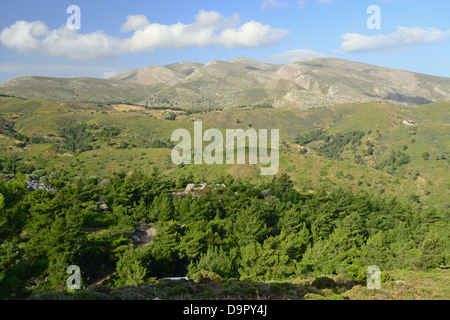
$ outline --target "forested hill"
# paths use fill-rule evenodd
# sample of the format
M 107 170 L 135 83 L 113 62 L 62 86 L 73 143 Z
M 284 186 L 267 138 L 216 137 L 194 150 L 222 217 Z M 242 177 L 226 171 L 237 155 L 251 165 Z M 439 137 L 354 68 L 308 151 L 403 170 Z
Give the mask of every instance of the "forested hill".
M 449 102 L 414 106 L 377 102 L 346 104 L 320 109 L 276 108 L 269 104 L 242 106 L 228 110 L 188 110 L 167 106 L 154 108 L 134 105 L 63 102 L 0 97 L 0 297 L 6 299 L 25 298 L 81 298 L 95 289 L 95 297 L 126 299 L 134 298 L 289 299 L 358 297 L 367 279 L 367 266 L 378 265 L 385 285 L 395 291 L 405 275 L 437 278 L 437 284 L 419 291 L 418 297 L 450 296 L 444 287 L 450 251 L 448 189 L 449 143 Z M 260 175 L 261 165 L 175 165 L 170 158 L 174 143 L 170 139 L 173 130 L 183 128 L 191 132 L 195 120 L 202 121 L 204 129 L 280 129 L 280 171 L 273 177 Z M 67 290 L 67 268 L 72 265 L 80 266 L 83 291 L 74 294 Z M 204 184 L 211 186 L 200 192 L 185 194 L 187 184 Z M 175 284 L 161 278 L 188 276 L 188 282 Z M 407 299 L 413 296 L 409 282 L 404 288 Z M 368 298 L 378 293 L 370 291 Z
M 103 284 L 111 288 L 142 285 L 156 278 L 179 276 L 195 279 L 206 275 L 207 279 L 251 279 L 255 281 L 286 281 L 314 275 L 336 274 L 364 281 L 368 265 L 378 265 L 385 274 L 393 269 L 424 270 L 448 265 L 449 253 L 449 210 L 398 201 L 394 198 L 381 198 L 364 192 L 354 193 L 341 189 L 319 189 L 306 193 L 295 190 L 292 181 L 284 174 L 267 183 L 251 184 L 228 176 L 218 177 L 215 182 L 227 186 L 210 188 L 203 195 L 189 194 L 185 197 L 174 196 L 171 192 L 185 186 L 185 182 L 172 180 L 156 171 L 149 176 L 137 171 L 130 175 L 118 173 L 103 181 L 93 178 L 73 184 L 60 179 L 53 179 L 58 191 L 28 191 L 23 175 L 7 182 L 0 181 L 0 205 L 4 214 L 0 223 L 1 257 L 0 272 L 0 293 L 3 298 L 18 298 L 66 289 L 67 266 L 76 265 L 81 268 L 83 286 L 87 286 L 104 277 L 110 276 Z M 151 226 L 157 229 L 157 236 L 150 243 L 143 245 L 133 238 L 133 232 L 145 226 Z

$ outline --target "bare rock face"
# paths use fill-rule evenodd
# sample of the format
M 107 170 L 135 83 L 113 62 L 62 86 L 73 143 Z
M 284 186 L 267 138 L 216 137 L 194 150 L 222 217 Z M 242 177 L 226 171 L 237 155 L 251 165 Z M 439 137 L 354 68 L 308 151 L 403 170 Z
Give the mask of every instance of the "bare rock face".
M 205 64 L 190 62 L 179 63 L 163 66 L 153 66 L 127 71 L 108 79 L 77 78 L 69 79 L 34 77 L 24 77 L 8 81 L 0 85 L 0 94 L 10 95 L 25 98 L 46 98 L 65 101 L 88 101 L 102 103 L 114 102 L 131 103 L 140 105 L 207 109 L 270 104 L 276 107 L 318 108 L 342 103 L 376 101 L 386 101 L 409 105 L 417 105 L 440 101 L 450 100 L 450 79 L 337 59 L 327 58 L 316 58 L 283 65 L 273 64 L 242 58 L 238 58 L 228 61 L 214 60 Z
M 48 191 L 56 191 L 58 190 L 51 185 L 48 185 L 40 182 L 37 180 L 33 180 L 27 179 L 26 181 L 28 190 L 31 191 L 43 190 Z
M 118 80 L 122 80 L 135 83 L 144 86 L 153 86 L 163 84 L 167 86 L 171 86 L 177 83 L 186 77 L 186 75 L 180 72 L 174 71 L 161 66 L 150 66 L 145 68 L 141 69 L 130 70 L 115 76 L 110 79 Z

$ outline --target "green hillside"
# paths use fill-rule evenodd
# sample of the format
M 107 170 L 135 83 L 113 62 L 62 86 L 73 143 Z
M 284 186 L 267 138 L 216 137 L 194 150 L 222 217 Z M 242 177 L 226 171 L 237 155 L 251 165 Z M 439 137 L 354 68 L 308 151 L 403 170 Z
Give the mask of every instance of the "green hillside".
M 0 97 L 0 299 L 293 299 L 297 300 L 416 299 L 449 299 L 448 289 L 444 284 L 448 277 L 449 245 L 449 102 L 410 107 L 377 102 L 338 105 L 315 110 L 279 109 L 266 105 L 212 111 L 184 110 L 178 108 L 63 102 Z M 280 167 L 276 176 L 260 176 L 261 165 L 173 165 L 170 155 L 175 144 L 170 140 L 173 130 L 184 128 L 193 133 L 195 119 L 203 122 L 203 129 L 218 128 L 223 134 L 228 129 L 280 129 Z M 71 265 L 80 266 L 83 290 L 67 290 L 67 267 Z M 372 265 L 381 267 L 381 289 L 367 289 L 367 268 Z M 208 183 L 207 189 L 184 192 L 188 184 Z M 188 277 L 188 281 L 168 282 L 165 277 Z
M 0 116 L 4 125 L 0 137 L 3 173 L 10 173 L 5 163 L 14 159 L 15 166 L 22 164 L 29 167 L 31 172 L 44 169 L 47 175 L 62 170 L 69 176 L 83 178 L 92 176 L 103 177 L 118 170 L 152 172 L 154 167 L 174 177 L 195 177 L 195 182 L 209 181 L 212 177 L 222 174 L 229 174 L 254 181 L 267 181 L 271 177 L 260 177 L 259 165 L 192 165 L 176 167 L 170 159 L 173 144 L 169 141 L 173 130 L 185 127 L 192 132 L 194 120 L 202 120 L 204 132 L 207 128 L 232 129 L 280 129 L 280 174 L 289 173 L 299 190 L 323 186 L 343 186 L 389 196 L 394 195 L 404 200 L 418 198 L 423 202 L 442 206 L 448 204 L 449 184 L 448 174 L 450 142 L 449 103 L 439 103 L 410 107 L 378 102 L 340 105 L 329 108 L 310 110 L 263 108 L 239 108 L 230 110 L 202 112 L 187 114 L 183 111 L 159 108 L 155 109 L 125 105 L 121 106 L 54 102 L 49 100 L 27 100 L 3 97 L 0 101 Z M 324 141 L 313 141 L 301 146 L 296 142 L 305 142 L 296 139 L 320 129 L 325 130 L 328 137 L 359 131 L 364 135 L 355 144 L 351 143 L 335 150 L 332 144 L 324 145 Z M 69 148 L 63 133 L 63 128 L 73 128 L 86 131 L 84 138 L 79 141 L 81 149 Z M 407 158 L 406 163 L 392 164 L 393 158 L 399 158 L 398 154 Z M 109 129 L 114 129 L 117 133 L 113 135 L 104 134 Z M 414 125 L 403 124 L 404 120 L 411 121 Z M 304 148 L 308 151 L 305 155 L 300 151 Z M 175 120 L 165 120 L 175 116 Z

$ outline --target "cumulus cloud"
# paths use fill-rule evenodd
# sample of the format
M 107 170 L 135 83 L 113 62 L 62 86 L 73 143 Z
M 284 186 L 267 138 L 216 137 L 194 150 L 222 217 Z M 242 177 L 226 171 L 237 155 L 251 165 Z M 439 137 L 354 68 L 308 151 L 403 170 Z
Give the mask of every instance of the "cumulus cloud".
M 345 52 L 350 53 L 384 52 L 389 51 L 408 50 L 417 46 L 450 40 L 450 30 L 444 31 L 432 28 L 426 30 L 421 28 L 416 28 L 398 27 L 396 31 L 387 35 L 381 34 L 373 36 L 367 36 L 355 33 L 348 33 L 341 36 L 344 40 L 340 48 Z
M 40 44 L 38 38 L 45 35 L 49 33 L 49 29 L 43 22 L 39 21 L 35 21 L 30 23 L 25 21 L 18 21 L 9 28 L 5 28 L 0 34 L 0 41 L 6 45 L 9 48 L 20 53 L 24 53 L 30 51 L 34 51 L 39 50 Z
M 234 30 L 232 27 L 240 23 L 238 14 L 228 18 L 224 17 L 220 14 L 214 11 L 206 11 L 202 10 L 197 15 L 193 24 L 184 24 L 180 22 L 170 25 L 164 25 L 153 23 L 142 29 L 137 31 L 129 38 L 124 40 L 123 43 L 129 52 L 144 51 L 150 51 L 157 48 L 168 49 L 179 49 L 191 46 L 205 47 L 212 46 L 223 46 L 230 47 L 230 43 L 226 40 L 225 44 L 222 40 L 224 33 Z M 264 46 L 264 38 L 260 43 L 256 44 L 255 47 Z M 278 29 L 274 29 L 269 26 L 272 32 L 276 33 Z M 250 47 L 250 44 L 244 44 L 243 47 Z M 261 28 L 262 33 L 265 29 Z
M 323 58 L 328 57 L 325 55 L 311 50 L 297 49 L 298 50 L 293 50 L 274 55 L 268 58 L 269 62 L 280 63 L 290 63 L 303 60 L 315 58 Z
M 218 40 L 221 44 L 228 48 L 239 47 L 265 47 L 274 45 L 278 40 L 284 37 L 289 33 L 287 30 L 279 29 L 274 29 L 271 27 L 252 20 L 238 28 L 226 29 L 219 35 Z
M 158 48 L 165 49 L 179 49 L 191 46 L 205 47 L 214 46 L 223 46 L 229 48 L 257 48 L 270 46 L 289 34 L 288 30 L 276 28 L 253 21 L 241 24 L 237 14 L 230 17 L 225 17 L 214 11 L 206 11 L 202 10 L 196 15 L 194 23 L 186 24 L 180 22 L 170 25 L 150 23 L 146 17 L 142 15 L 128 16 L 126 22 L 121 28 L 121 32 L 134 32 L 127 38 L 121 39 L 105 34 L 102 30 L 87 34 L 83 34 L 76 30 L 71 30 L 64 26 L 58 29 L 50 30 L 45 23 L 38 21 L 31 22 L 23 21 L 18 21 L 9 27 L 2 30 L 0 34 L 0 42 L 6 47 L 20 53 L 37 53 L 48 56 L 59 57 L 67 57 L 73 60 L 92 60 L 116 56 L 127 53 L 132 53 L 142 51 L 151 51 Z
M 100 58 L 112 56 L 121 46 L 120 41 L 99 31 L 88 34 L 80 34 L 74 29 L 70 29 L 65 26 L 51 31 L 43 22 L 38 21 L 32 22 L 18 21 L 11 26 L 3 30 L 0 34 L 0 42 L 6 47 L 20 53 L 38 53 L 43 55 L 56 57 L 63 56 L 67 57 L 73 60 L 88 60 L 94 58 Z
M 240 24 L 240 18 L 238 14 L 234 14 L 230 17 L 225 17 L 218 13 L 214 11 L 208 11 L 202 10 L 195 16 L 195 22 L 194 26 L 200 27 L 204 27 L 208 28 L 211 27 L 219 29 L 222 28 L 227 28 L 235 26 Z
M 125 24 L 121 27 L 121 32 L 129 32 L 143 29 L 149 25 L 150 25 L 150 23 L 145 15 L 129 15 L 131 16 L 127 16 L 127 20 Z

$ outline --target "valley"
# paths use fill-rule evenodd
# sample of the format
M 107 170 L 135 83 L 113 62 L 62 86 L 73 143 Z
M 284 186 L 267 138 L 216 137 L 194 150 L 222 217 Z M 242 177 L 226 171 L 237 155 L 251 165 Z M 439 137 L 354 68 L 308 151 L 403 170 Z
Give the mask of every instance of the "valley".
M 38 139 L 39 143 L 27 143 L 4 130 L 0 139 L 5 160 L 19 157 L 22 163 L 46 170 L 48 176 L 53 170 L 63 170 L 76 177 L 85 179 L 91 176 L 102 177 L 120 170 L 131 172 L 138 170 L 149 173 L 155 168 L 174 177 L 194 175 L 200 183 L 220 174 L 229 174 L 255 181 L 262 181 L 270 179 L 259 176 L 260 164 L 231 165 L 201 164 L 177 166 L 171 162 L 171 153 L 175 143 L 170 141 L 172 132 L 182 127 L 193 133 L 193 120 L 203 121 L 204 130 L 217 127 L 225 134 L 225 129 L 253 129 L 280 128 L 280 172 L 289 174 L 299 188 L 312 188 L 320 185 L 329 186 L 344 185 L 349 188 L 370 190 L 406 199 L 413 194 L 434 204 L 444 205 L 449 194 L 447 174 L 449 157 L 449 103 L 445 102 L 418 106 L 404 106 L 387 103 L 372 102 L 357 104 L 345 104 L 327 108 L 309 110 L 262 108 L 241 108 L 220 111 L 214 110 L 192 114 L 169 109 L 162 110 L 140 107 L 108 105 L 63 103 L 47 100 L 24 100 L 13 98 L 1 98 L 0 107 L 2 120 L 14 127 L 11 131 L 22 133 L 32 141 Z M 295 142 L 297 137 L 319 129 L 326 130 L 330 136 L 356 130 L 365 134 L 357 144 L 345 146 L 336 159 L 319 153 L 317 149 L 318 142 L 301 145 Z M 67 148 L 61 130 L 65 127 L 75 127 L 85 124 L 86 138 L 79 143 L 89 146 L 84 149 Z M 394 169 L 380 166 L 393 152 L 403 152 L 411 158 L 409 162 Z M 426 151 L 431 155 L 427 161 L 421 157 Z M 176 114 L 176 120 L 167 120 L 168 115 Z M 403 124 L 405 120 L 415 122 L 414 126 Z M 98 136 L 103 129 L 105 136 Z

